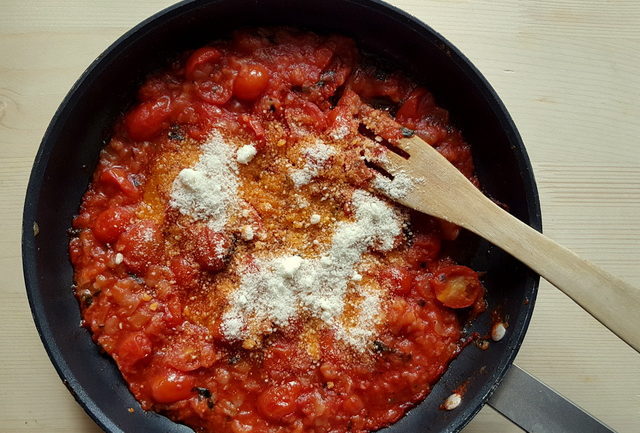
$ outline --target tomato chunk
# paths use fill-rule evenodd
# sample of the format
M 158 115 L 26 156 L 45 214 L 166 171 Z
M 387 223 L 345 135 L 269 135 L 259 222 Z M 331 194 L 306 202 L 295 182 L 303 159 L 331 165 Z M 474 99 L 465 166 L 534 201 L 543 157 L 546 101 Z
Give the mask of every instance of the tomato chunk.
M 431 93 L 429 93 L 425 88 L 417 88 L 410 93 L 410 94 L 401 105 L 396 115 L 397 120 L 402 123 L 410 119 L 417 119 L 429 112 L 430 108 L 434 105 L 434 99 Z
M 189 398 L 194 394 L 193 389 L 195 385 L 195 381 L 193 377 L 188 375 L 182 374 L 172 371 L 168 371 L 163 374 L 159 374 L 152 378 L 150 383 L 152 396 L 157 402 L 164 403 L 171 403 Z
M 257 99 L 267 87 L 269 80 L 269 73 L 267 69 L 258 64 L 251 64 L 249 65 L 243 65 L 236 78 L 233 91 L 235 97 L 242 100 L 251 101 Z
M 121 341 L 118 347 L 118 362 L 125 367 L 129 367 L 149 355 L 152 351 L 152 345 L 151 341 L 144 332 L 136 332 L 128 335 Z
M 143 102 L 128 113 L 124 120 L 125 126 L 129 135 L 132 139 L 141 141 L 150 139 L 156 136 L 162 130 L 168 126 L 167 122 L 172 112 L 172 106 L 170 96 L 163 96 L 154 100 Z
M 98 240 L 105 243 L 112 243 L 116 241 L 125 230 L 133 216 L 133 212 L 128 208 L 117 206 L 119 207 L 110 207 L 98 214 L 93 227 L 93 233 Z
M 437 299 L 446 306 L 452 308 L 465 308 L 471 306 L 483 292 L 483 287 L 476 272 L 466 266 L 456 265 L 451 265 L 439 269 L 436 273 L 432 283 Z
M 186 287 L 191 287 L 197 280 L 198 271 L 197 266 L 189 261 L 183 257 L 177 256 L 172 258 L 170 262 L 170 267 L 173 273 L 175 279 L 178 285 Z
M 410 292 L 413 281 L 413 275 L 407 268 L 399 267 L 391 267 L 383 270 L 380 275 L 381 280 L 383 285 L 390 289 L 394 293 L 401 295 L 404 295 Z
M 215 272 L 224 269 L 231 245 L 229 237 L 222 233 L 213 231 L 205 226 L 195 232 L 194 245 L 193 253 L 195 261 L 204 269 L 211 272 Z
M 161 234 L 155 222 L 142 220 L 129 227 L 120 237 L 114 249 L 123 254 L 125 263 L 132 271 L 140 274 L 144 273 L 152 262 L 158 260 L 158 255 L 160 252 L 160 246 L 163 242 Z
M 136 199 L 140 196 L 140 191 L 131 178 L 123 168 L 119 167 L 110 167 L 102 172 L 100 176 L 100 181 L 107 184 L 117 187 L 121 191 L 129 198 Z
M 301 386 L 296 382 L 292 382 L 282 385 L 273 386 L 261 393 L 257 400 L 258 409 L 265 418 L 276 422 L 282 422 L 285 417 L 295 412 L 297 408 L 296 400 L 301 390 Z
M 409 250 L 407 259 L 410 264 L 417 267 L 429 263 L 437 258 L 441 247 L 441 241 L 439 236 L 435 233 L 421 233 L 415 236 L 413 244 Z
M 209 47 L 203 47 L 193 52 L 187 61 L 185 67 L 185 77 L 189 80 L 193 80 L 206 78 L 211 71 L 211 65 L 217 61 L 221 56 L 221 52 L 215 48 Z

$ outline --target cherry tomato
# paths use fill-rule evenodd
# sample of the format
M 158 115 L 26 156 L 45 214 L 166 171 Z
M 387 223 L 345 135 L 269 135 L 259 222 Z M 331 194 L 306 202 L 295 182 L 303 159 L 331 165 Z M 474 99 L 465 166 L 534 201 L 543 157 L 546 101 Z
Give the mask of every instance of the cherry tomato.
M 131 138 L 139 141 L 151 139 L 164 129 L 169 126 L 167 122 L 172 113 L 172 106 L 170 96 L 162 96 L 154 100 L 143 102 L 130 111 L 125 117 L 124 122 L 128 133 Z
M 432 281 L 432 285 L 438 300 L 447 307 L 454 308 L 465 308 L 471 306 L 483 292 L 483 288 L 476 272 L 466 266 L 456 265 L 452 265 L 441 268 L 436 272 Z
M 209 47 L 203 47 L 193 52 L 186 62 L 185 69 L 185 77 L 189 80 L 195 80 L 207 78 L 212 69 L 212 65 L 221 57 L 221 52 L 215 48 Z
M 433 96 L 425 88 L 417 88 L 412 91 L 399 108 L 395 118 L 401 123 L 409 119 L 418 119 L 426 114 L 435 103 Z
M 256 99 L 263 93 L 267 86 L 269 81 L 269 73 L 266 68 L 258 64 L 251 64 L 249 65 L 243 65 L 238 73 L 234 84 L 233 93 L 235 97 L 241 100 L 251 101 Z
M 98 240 L 105 243 L 112 243 L 118 240 L 121 234 L 124 232 L 133 216 L 133 212 L 128 208 L 118 206 L 114 207 L 110 207 L 98 214 L 93 227 L 93 233 Z
M 344 400 L 342 406 L 346 412 L 350 414 L 354 414 L 354 415 L 358 413 L 364 408 L 364 404 L 362 400 L 359 396 L 355 394 L 351 394 Z
M 207 227 L 203 227 L 195 231 L 193 255 L 195 260 L 203 269 L 211 272 L 215 272 L 221 270 L 225 267 L 231 244 L 229 237 L 222 233 L 213 231 Z
M 182 311 L 182 304 L 179 299 L 177 295 L 171 293 L 165 303 L 166 307 L 164 318 L 165 322 L 170 326 L 177 326 L 183 322 Z
M 416 293 L 426 300 L 431 300 L 435 297 L 434 292 L 432 285 L 432 280 L 433 276 L 429 273 L 420 273 L 414 278 L 413 285 L 414 289 Z
M 413 275 L 407 268 L 399 267 L 390 267 L 383 270 L 380 275 L 383 287 L 387 288 L 392 292 L 399 295 L 404 295 L 410 292 L 413 281 Z
M 408 252 L 407 261 L 412 265 L 416 267 L 423 265 L 437 258 L 440 250 L 441 244 L 440 238 L 434 233 L 418 233 L 415 237 L 412 245 Z
M 450 222 L 443 220 L 439 220 L 440 227 L 440 231 L 443 239 L 451 241 L 457 239 L 460 233 L 460 226 Z
M 292 382 L 281 385 L 272 386 L 258 396 L 257 402 L 257 406 L 262 415 L 271 421 L 282 422 L 283 418 L 295 412 L 297 408 L 296 400 L 300 393 L 301 387 L 299 383 L 295 382 Z
M 136 332 L 126 335 L 120 343 L 117 350 L 118 362 L 125 367 L 130 367 L 138 361 L 149 355 L 152 351 L 152 342 L 144 332 Z
M 140 191 L 131 178 L 123 168 L 119 167 L 110 167 L 103 171 L 100 176 L 100 182 L 117 187 L 119 189 L 128 197 L 136 200 L 140 195 Z
M 241 115 L 239 119 L 242 124 L 254 134 L 257 139 L 263 139 L 265 134 L 264 128 L 262 123 L 256 116 L 246 115 Z M 264 147 L 264 142 L 259 140 L 256 147 L 260 150 Z
M 182 374 L 172 371 L 166 371 L 151 378 L 150 383 L 152 396 L 157 402 L 164 403 L 172 403 L 177 401 L 186 399 L 194 395 L 193 389 L 195 385 L 195 381 L 193 377 L 188 375 Z
M 185 258 L 180 256 L 177 256 L 171 259 L 170 266 L 177 284 L 184 287 L 190 287 L 196 282 L 197 282 L 196 278 L 198 273 L 197 269 L 197 265 L 190 262 Z
M 327 117 L 323 111 L 318 106 L 312 102 L 301 99 L 296 99 L 292 101 L 289 101 L 285 110 L 285 117 L 291 128 L 299 128 L 300 125 L 311 127 L 318 131 L 322 131 L 326 129 L 327 125 Z
M 197 94 L 202 100 L 211 104 L 219 105 L 223 105 L 231 99 L 236 72 L 230 69 L 219 67 L 212 72 L 207 79 L 195 80 L 195 89 Z
M 129 227 L 119 238 L 115 246 L 115 250 L 123 254 L 124 258 L 124 263 L 135 273 L 143 274 L 147 269 L 151 262 L 157 262 L 163 240 L 159 229 L 155 223 L 151 221 L 139 221 Z

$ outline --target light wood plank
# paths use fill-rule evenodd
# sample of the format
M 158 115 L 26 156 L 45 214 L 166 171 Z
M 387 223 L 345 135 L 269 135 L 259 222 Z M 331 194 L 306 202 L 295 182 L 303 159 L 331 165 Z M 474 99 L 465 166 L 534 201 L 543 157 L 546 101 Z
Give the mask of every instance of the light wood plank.
M 490 81 L 508 107 L 526 143 L 538 180 L 547 234 L 635 286 L 640 286 L 640 149 L 640 3 L 634 0 L 493 1 L 489 0 L 397 0 L 392 3 L 423 19 L 459 47 Z M 30 316 L 22 280 L 19 245 L 22 202 L 31 163 L 49 119 L 72 84 L 93 59 L 131 26 L 172 3 L 164 0 L 89 2 L 81 0 L 4 0 L 0 20 L 0 188 L 0 282 L 0 408 L 2 431 L 21 433 L 46 432 L 99 432 L 62 385 L 42 348 Z M 640 358 L 558 291 L 543 282 L 531 327 L 517 359 L 519 364 L 623 433 L 640 431 Z M 520 430 L 487 407 L 464 430 L 468 433 L 514 433 Z

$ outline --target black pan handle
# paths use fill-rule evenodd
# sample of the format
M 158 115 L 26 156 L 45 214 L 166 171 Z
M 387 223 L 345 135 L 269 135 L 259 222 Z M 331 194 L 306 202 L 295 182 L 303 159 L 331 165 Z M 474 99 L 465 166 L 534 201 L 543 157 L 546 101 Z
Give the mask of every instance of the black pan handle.
M 514 364 L 509 370 L 498 388 L 487 403 L 504 416 L 527 432 L 532 433 L 615 433 L 615 431 L 549 387 Z

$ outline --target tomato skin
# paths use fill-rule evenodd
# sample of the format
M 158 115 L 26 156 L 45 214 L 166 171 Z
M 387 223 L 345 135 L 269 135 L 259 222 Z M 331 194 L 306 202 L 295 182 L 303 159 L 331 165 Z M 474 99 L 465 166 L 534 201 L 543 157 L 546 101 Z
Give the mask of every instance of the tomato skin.
M 135 273 L 142 274 L 146 271 L 152 261 L 156 261 L 163 239 L 156 224 L 151 221 L 142 220 L 137 222 L 129 227 L 120 237 L 115 246 L 115 250 L 123 254 L 125 264 Z
M 275 422 L 282 422 L 285 417 L 295 412 L 297 408 L 296 400 L 301 391 L 301 386 L 296 382 L 291 382 L 281 385 L 272 386 L 260 394 L 257 400 L 257 405 L 258 409 L 263 416 L 268 419 Z
M 410 93 L 398 110 L 396 117 L 399 122 L 402 123 L 410 119 L 417 119 L 425 115 L 434 105 L 434 99 L 431 93 L 429 93 L 425 88 L 417 88 Z
M 222 55 L 220 51 L 211 47 L 202 47 L 193 52 L 186 62 L 185 69 L 185 77 L 189 80 L 194 80 L 206 78 L 209 72 L 206 67 L 209 64 L 215 63 Z
M 98 215 L 93 226 L 93 233 L 98 240 L 104 243 L 115 243 L 123 232 L 124 232 L 133 216 L 133 212 L 129 208 L 121 207 L 110 207 L 98 214 Z
M 293 99 L 292 101 L 288 101 L 287 106 L 285 109 L 285 117 L 291 128 L 296 128 L 296 125 L 303 125 L 312 128 L 317 131 L 324 131 L 327 126 L 327 116 L 317 105 L 312 102 L 299 99 Z
M 208 79 L 198 80 L 195 81 L 195 89 L 199 98 L 208 103 L 216 105 L 223 105 L 231 99 L 233 92 L 233 85 L 235 78 L 235 71 L 225 68 L 212 72 L 212 75 Z
M 416 236 L 412 245 L 408 252 L 407 261 L 415 267 L 419 267 L 436 259 L 440 251 L 441 245 L 440 237 L 434 233 L 421 233 Z
M 133 332 L 135 333 L 128 334 L 119 344 L 117 351 L 119 364 L 124 366 L 126 368 L 133 366 L 138 361 L 148 356 L 152 351 L 152 342 L 144 332 Z
M 465 308 L 474 304 L 478 297 L 482 295 L 483 289 L 476 272 L 466 266 L 456 265 L 450 265 L 442 268 L 437 271 L 431 283 L 437 298 L 444 305 L 451 308 Z
M 193 389 L 195 385 L 195 379 L 191 376 L 172 371 L 168 371 L 163 374 L 159 374 L 151 378 L 150 383 L 152 397 L 159 403 L 172 403 L 177 401 L 186 399 L 194 395 Z
M 439 220 L 441 234 L 444 240 L 452 241 L 456 239 L 459 235 L 461 230 L 460 226 L 450 222 L 443 220 Z
M 134 140 L 141 141 L 151 139 L 168 126 L 167 122 L 172 113 L 172 104 L 169 96 L 162 96 L 154 100 L 143 102 L 130 111 L 126 116 L 124 120 L 125 126 L 130 137 Z
M 171 259 L 170 266 L 177 284 L 184 287 L 191 287 L 197 280 L 198 271 L 197 269 L 197 265 L 191 263 L 184 257 L 177 256 Z
M 229 237 L 219 232 L 215 232 L 207 227 L 203 227 L 196 231 L 196 235 L 194 241 L 194 248 L 193 252 L 195 261 L 199 264 L 202 269 L 212 272 L 216 272 L 222 270 L 226 265 L 226 261 L 231 245 Z
M 252 101 L 258 98 L 265 90 L 268 84 L 270 76 L 268 70 L 264 67 L 258 64 L 251 64 L 249 65 L 243 65 L 238 74 L 234 83 L 233 93 L 236 98 L 247 101 Z
M 394 293 L 398 295 L 405 295 L 409 293 L 413 284 L 413 274 L 406 268 L 394 266 L 383 270 L 379 275 L 383 285 L 390 289 Z
M 104 170 L 101 174 L 99 180 L 104 184 L 115 186 L 128 197 L 135 200 L 139 198 L 140 194 L 140 190 L 134 183 L 126 171 L 120 167 L 111 167 Z

